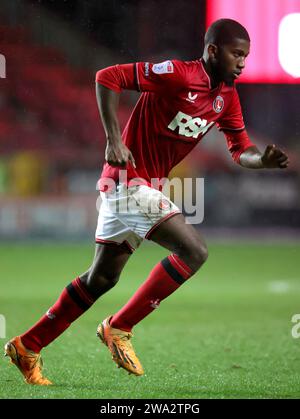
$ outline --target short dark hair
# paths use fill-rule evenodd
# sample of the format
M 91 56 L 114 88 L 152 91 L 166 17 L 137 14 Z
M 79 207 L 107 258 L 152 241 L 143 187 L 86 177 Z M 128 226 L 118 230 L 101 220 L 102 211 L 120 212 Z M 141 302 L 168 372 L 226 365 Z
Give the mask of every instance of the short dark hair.
M 237 38 L 246 40 L 250 42 L 250 37 L 247 31 L 244 26 L 243 26 L 238 22 L 234 20 L 230 19 L 219 19 L 212 24 L 208 29 L 205 35 L 204 41 L 205 45 L 212 44 L 219 46 L 231 44 L 233 40 Z

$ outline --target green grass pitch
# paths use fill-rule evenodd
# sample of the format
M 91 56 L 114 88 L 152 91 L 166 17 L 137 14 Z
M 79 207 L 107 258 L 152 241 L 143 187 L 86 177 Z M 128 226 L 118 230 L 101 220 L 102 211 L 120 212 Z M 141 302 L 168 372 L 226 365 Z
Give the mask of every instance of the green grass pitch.
M 96 337 L 96 326 L 104 317 L 117 311 L 128 299 L 147 276 L 153 266 L 167 254 L 162 248 L 145 244 L 131 257 L 117 286 L 106 294 L 59 338 L 43 350 L 45 375 L 56 384 L 50 387 L 29 386 L 24 383 L 18 370 L 3 357 L 0 363 L 0 398 L 92 398 L 97 399 L 132 398 L 136 399 L 145 398 L 300 398 L 300 340 L 292 337 L 292 316 L 300 311 L 300 244 L 260 245 L 238 243 L 240 244 L 211 244 L 209 260 L 194 278 L 189 280 L 146 319 L 134 329 L 133 344 L 146 372 L 143 377 L 129 376 L 123 369 L 117 369 L 107 349 Z M 2 347 L 9 338 L 25 331 L 50 307 L 62 290 L 76 275 L 85 271 L 93 256 L 93 245 L 11 245 L 1 244 L 0 249 L 0 312 L 6 318 L 6 339 L 0 339 Z

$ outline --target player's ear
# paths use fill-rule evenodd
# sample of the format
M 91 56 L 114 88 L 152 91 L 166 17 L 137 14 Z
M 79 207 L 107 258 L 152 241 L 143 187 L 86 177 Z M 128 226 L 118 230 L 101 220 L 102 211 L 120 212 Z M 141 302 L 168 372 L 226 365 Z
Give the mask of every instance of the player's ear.
M 217 57 L 218 49 L 217 45 L 213 44 L 209 44 L 207 49 L 209 57 L 211 60 L 215 60 Z

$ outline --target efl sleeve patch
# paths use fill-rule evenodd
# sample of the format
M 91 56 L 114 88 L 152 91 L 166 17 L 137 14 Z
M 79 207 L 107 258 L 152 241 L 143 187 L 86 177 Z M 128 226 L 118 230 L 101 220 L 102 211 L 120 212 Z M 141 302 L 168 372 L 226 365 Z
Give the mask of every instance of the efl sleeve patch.
M 153 65 L 152 70 L 155 74 L 161 74 L 172 73 L 174 72 L 174 68 L 173 63 L 169 60 L 168 60 L 161 63 L 155 64 Z

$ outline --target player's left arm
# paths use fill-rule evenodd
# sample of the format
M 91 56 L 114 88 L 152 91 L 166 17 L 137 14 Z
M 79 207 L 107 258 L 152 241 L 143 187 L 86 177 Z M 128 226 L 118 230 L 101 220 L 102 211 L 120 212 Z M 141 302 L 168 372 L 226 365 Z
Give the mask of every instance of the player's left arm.
M 247 168 L 259 169 L 264 168 L 278 168 L 283 169 L 287 168 L 289 164 L 289 160 L 287 155 L 279 148 L 275 144 L 267 146 L 263 154 L 258 150 L 256 146 L 251 146 L 241 153 L 239 160 L 240 165 Z

